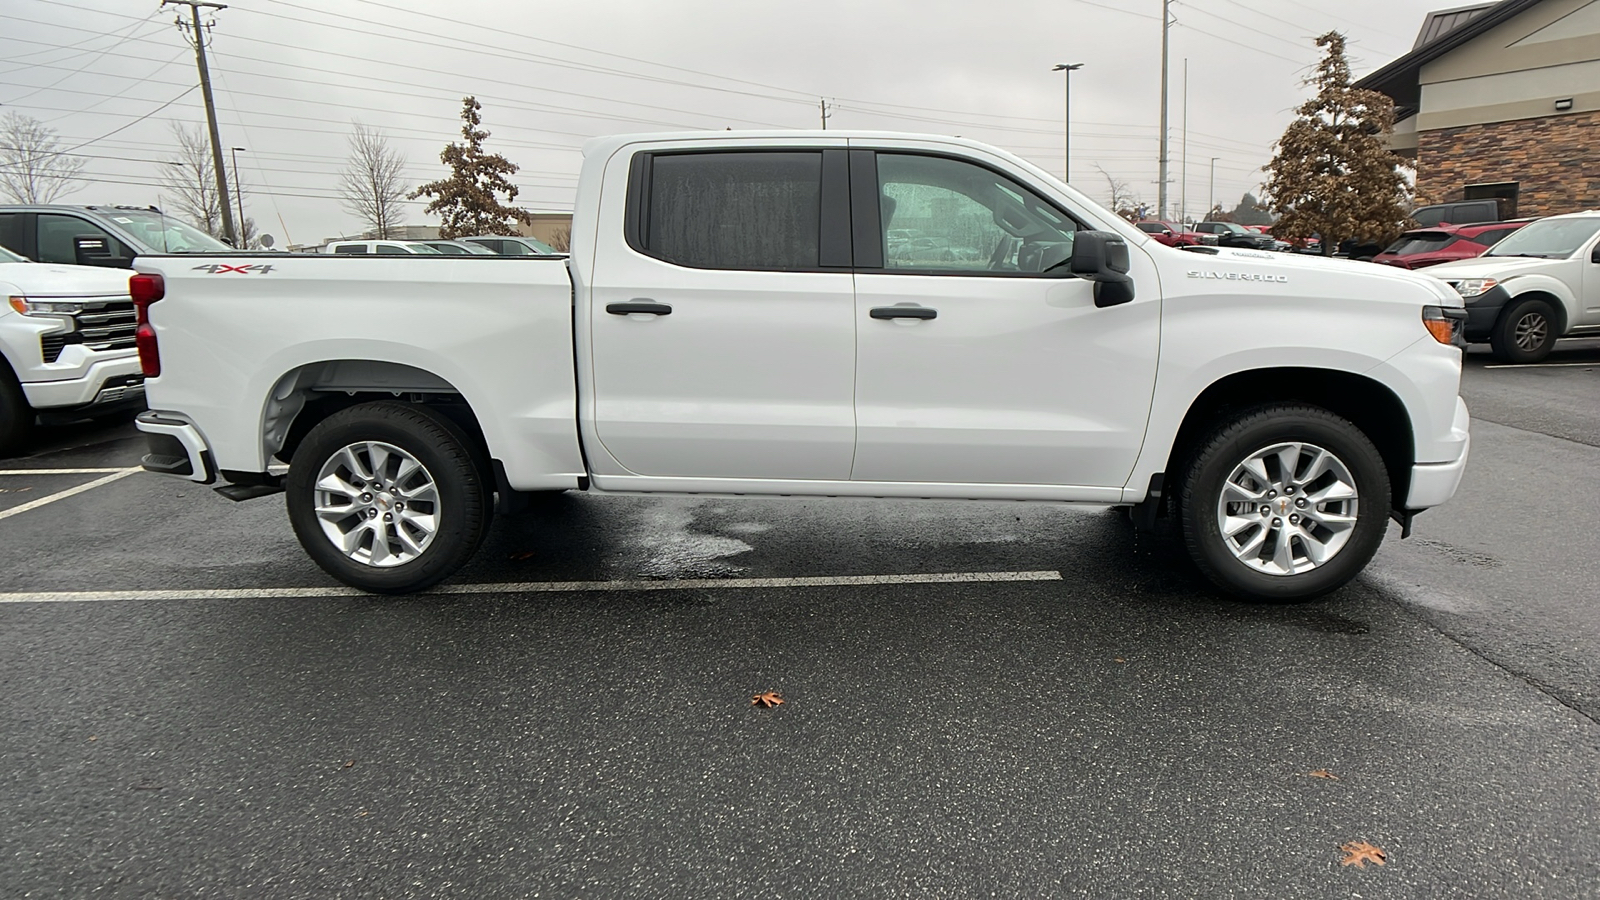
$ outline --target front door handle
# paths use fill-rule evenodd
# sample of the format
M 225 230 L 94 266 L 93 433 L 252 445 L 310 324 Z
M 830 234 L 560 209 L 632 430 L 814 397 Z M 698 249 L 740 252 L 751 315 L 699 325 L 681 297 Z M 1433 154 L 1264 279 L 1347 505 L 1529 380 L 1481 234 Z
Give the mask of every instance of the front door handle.
M 669 305 L 641 299 L 631 301 L 611 303 L 606 306 L 606 312 L 615 315 L 626 315 L 639 313 L 663 316 L 671 314 L 673 308 Z
M 887 307 L 875 307 L 870 310 L 870 317 L 876 319 L 933 319 L 937 317 L 937 310 L 920 306 L 889 306 Z

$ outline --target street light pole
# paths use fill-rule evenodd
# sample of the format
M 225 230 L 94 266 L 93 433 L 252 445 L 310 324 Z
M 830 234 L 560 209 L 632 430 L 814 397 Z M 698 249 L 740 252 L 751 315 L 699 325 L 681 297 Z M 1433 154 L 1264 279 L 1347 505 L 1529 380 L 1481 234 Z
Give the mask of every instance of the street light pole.
M 230 154 L 232 159 L 234 188 L 238 211 L 238 234 L 241 245 L 245 242 L 244 224 L 245 220 L 242 204 L 242 188 L 239 177 L 236 153 L 241 151 L 248 152 L 246 148 L 230 147 Z M 248 249 L 242 246 L 237 249 Z
M 1206 216 L 1209 218 L 1212 210 L 1215 209 L 1215 202 L 1214 198 L 1215 188 L 1215 163 L 1220 158 L 1214 157 L 1210 159 L 1210 184 L 1208 204 Z
M 1057 64 L 1051 71 L 1065 72 L 1064 146 L 1064 181 L 1070 181 L 1070 77 L 1072 72 L 1083 67 L 1083 63 L 1075 64 Z

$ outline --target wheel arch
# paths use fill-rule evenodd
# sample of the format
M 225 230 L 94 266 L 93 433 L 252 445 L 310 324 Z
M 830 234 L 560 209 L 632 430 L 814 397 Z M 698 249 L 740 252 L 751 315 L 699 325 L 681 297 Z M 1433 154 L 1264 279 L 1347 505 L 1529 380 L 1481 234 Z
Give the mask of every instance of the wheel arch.
M 476 412 L 458 388 L 437 374 L 406 364 L 370 359 L 333 359 L 303 364 L 283 374 L 268 393 L 262 416 L 263 459 L 275 458 L 288 463 L 310 429 L 340 410 L 372 400 L 397 400 L 414 405 L 424 405 L 442 414 L 461 427 L 485 458 L 489 455 L 488 443 Z
M 1196 448 L 1220 421 L 1249 408 L 1271 403 L 1299 402 L 1318 406 L 1352 422 L 1376 445 L 1390 475 L 1392 508 L 1401 509 L 1409 492 L 1411 470 L 1416 458 L 1413 425 L 1401 399 L 1391 388 L 1372 378 L 1351 372 L 1316 368 L 1276 367 L 1235 372 L 1214 382 L 1197 396 L 1185 413 L 1164 468 L 1169 480 L 1181 471 Z
M 1568 308 L 1566 299 L 1546 285 L 1534 285 L 1511 296 L 1502 307 L 1496 321 L 1497 328 L 1504 322 L 1514 307 L 1525 300 L 1543 300 L 1549 304 L 1556 316 L 1556 337 L 1558 338 L 1567 331 L 1572 312 Z

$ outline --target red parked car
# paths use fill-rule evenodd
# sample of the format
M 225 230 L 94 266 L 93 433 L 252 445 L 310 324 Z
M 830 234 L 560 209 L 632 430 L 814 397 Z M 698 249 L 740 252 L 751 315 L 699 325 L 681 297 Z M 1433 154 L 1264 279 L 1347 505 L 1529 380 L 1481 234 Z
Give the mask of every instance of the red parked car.
M 1405 232 L 1397 241 L 1373 259 L 1377 263 L 1411 269 L 1417 269 L 1441 263 L 1478 257 L 1494 244 L 1532 220 L 1455 225 L 1444 224 L 1428 228 L 1420 228 Z
M 1185 230 L 1180 226 L 1170 222 L 1155 220 L 1136 222 L 1136 227 L 1150 235 L 1159 242 L 1171 247 L 1202 244 L 1201 236 L 1195 232 Z

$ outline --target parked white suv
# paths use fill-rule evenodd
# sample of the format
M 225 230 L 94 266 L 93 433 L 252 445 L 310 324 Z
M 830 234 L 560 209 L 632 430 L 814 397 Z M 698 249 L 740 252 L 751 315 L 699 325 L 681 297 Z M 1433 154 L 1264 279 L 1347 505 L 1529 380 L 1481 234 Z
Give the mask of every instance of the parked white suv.
M 325 246 L 323 252 L 334 254 L 359 255 L 441 255 L 441 251 L 421 241 L 383 240 L 332 241 Z
M 135 310 L 129 294 L 129 276 L 125 270 L 33 263 L 0 247 L 0 293 L 7 301 L 0 309 L 0 456 L 12 452 L 22 443 L 39 415 L 51 416 L 107 413 L 144 404 L 144 379 L 135 347 Z
M 1468 315 L 1464 336 L 1471 342 L 1489 342 L 1497 359 L 1514 363 L 1536 362 L 1547 357 L 1560 337 L 1600 334 L 1600 209 L 1550 217 L 1528 224 L 1495 244 L 1480 257 L 1432 266 L 1424 271 L 1443 280 L 1462 295 Z

